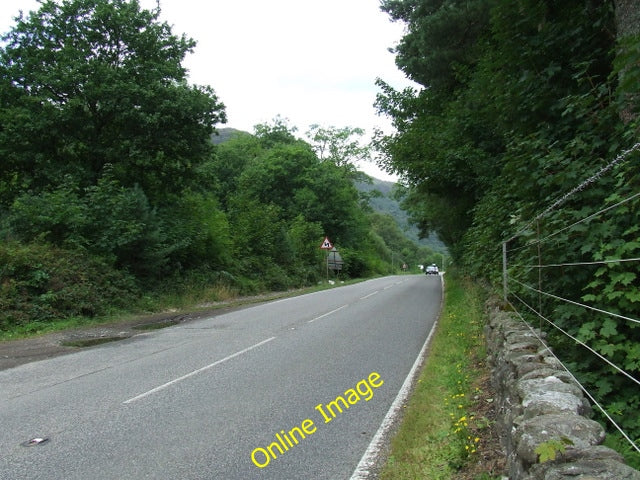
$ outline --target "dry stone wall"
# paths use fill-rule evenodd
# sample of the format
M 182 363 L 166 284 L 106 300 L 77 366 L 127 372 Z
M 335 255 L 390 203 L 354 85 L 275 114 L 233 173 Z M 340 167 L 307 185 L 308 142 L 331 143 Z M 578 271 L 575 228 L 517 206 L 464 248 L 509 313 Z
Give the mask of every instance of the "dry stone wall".
M 497 300 L 488 302 L 489 319 L 485 331 L 492 370 L 492 381 L 498 395 L 499 419 L 503 444 L 507 457 L 509 480 L 640 480 L 640 472 L 629 467 L 618 453 L 602 445 L 605 435 L 603 427 L 590 418 L 591 406 L 580 388 L 552 354 L 523 322 L 514 313 L 502 311 Z M 541 462 L 536 450 L 540 445 L 556 454 L 556 459 Z M 564 447 L 564 453 L 553 445 Z

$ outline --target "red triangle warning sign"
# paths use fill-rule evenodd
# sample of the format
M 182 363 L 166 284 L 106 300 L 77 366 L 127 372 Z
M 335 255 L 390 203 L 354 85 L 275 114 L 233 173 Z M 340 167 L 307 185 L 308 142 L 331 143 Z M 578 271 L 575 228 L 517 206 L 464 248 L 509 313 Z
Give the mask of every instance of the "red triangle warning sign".
M 333 248 L 333 247 L 331 243 L 328 238 L 326 236 L 322 244 L 319 248 L 321 249 L 325 249 L 329 250 Z

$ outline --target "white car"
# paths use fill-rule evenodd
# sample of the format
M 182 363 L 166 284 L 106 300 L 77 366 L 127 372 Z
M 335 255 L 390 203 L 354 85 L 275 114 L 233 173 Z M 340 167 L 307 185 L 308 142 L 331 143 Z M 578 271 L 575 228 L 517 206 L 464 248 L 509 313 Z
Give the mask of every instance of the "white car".
M 426 275 L 437 275 L 439 274 L 439 270 L 437 266 L 438 265 L 433 264 L 428 266 L 427 265 L 425 272 Z

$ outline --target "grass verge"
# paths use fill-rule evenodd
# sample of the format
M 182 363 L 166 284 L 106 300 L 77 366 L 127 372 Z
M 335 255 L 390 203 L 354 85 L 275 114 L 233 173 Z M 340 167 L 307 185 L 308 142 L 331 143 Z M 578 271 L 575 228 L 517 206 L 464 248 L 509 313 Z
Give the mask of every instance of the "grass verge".
M 391 452 L 379 478 L 383 480 L 413 480 L 417 478 L 427 478 L 431 480 L 465 479 L 476 480 L 489 480 L 500 477 L 500 458 L 486 459 L 502 456 L 492 428 L 489 385 L 483 334 L 485 292 L 470 280 L 448 270 L 446 278 L 445 303 L 437 331 L 432 341 L 428 357 L 404 413 L 403 420 L 391 444 Z M 494 455 L 487 455 L 488 450 L 494 451 Z
M 305 294 L 352 284 L 360 282 L 367 279 L 352 279 L 333 283 L 322 282 L 316 285 L 287 291 L 265 291 L 252 296 L 241 296 L 238 292 L 223 285 L 217 285 L 202 287 L 193 287 L 185 286 L 175 292 L 163 292 L 144 295 L 131 305 L 129 309 L 114 309 L 112 314 L 90 317 L 76 316 L 67 318 L 51 319 L 44 321 L 35 321 L 14 325 L 7 329 L 3 329 L 0 323 L 0 341 L 23 339 L 64 330 L 105 325 L 112 325 L 155 314 L 170 313 L 174 315 L 189 314 L 245 305 Z M 156 324 L 146 329 L 163 328 L 170 325 Z

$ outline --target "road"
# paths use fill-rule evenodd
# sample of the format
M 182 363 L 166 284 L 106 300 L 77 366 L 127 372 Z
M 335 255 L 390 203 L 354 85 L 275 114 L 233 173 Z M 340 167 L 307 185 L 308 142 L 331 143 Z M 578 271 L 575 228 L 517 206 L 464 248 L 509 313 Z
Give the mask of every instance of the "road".
M 442 293 L 440 277 L 418 275 L 385 277 L 326 291 L 280 300 L 161 330 L 44 361 L 27 364 L 0 372 L 0 479 L 119 479 L 348 479 L 374 437 L 415 362 L 439 313 Z

